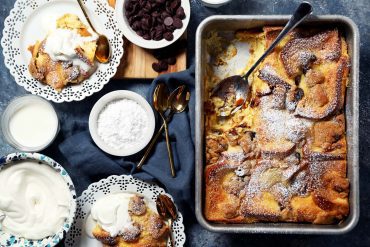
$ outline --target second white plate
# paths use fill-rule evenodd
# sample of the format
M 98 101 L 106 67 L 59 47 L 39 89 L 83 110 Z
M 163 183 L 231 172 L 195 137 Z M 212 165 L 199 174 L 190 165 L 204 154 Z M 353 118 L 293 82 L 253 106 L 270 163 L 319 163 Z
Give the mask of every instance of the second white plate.
M 16 83 L 24 87 L 27 91 L 55 102 L 74 101 L 79 101 L 102 89 L 105 84 L 114 76 L 123 54 L 123 44 L 122 33 L 115 18 L 114 9 L 109 6 L 106 1 L 87 0 L 83 0 L 86 9 L 91 21 L 98 32 L 104 34 L 108 37 L 112 51 L 112 56 L 109 63 L 105 64 L 99 64 L 95 73 L 89 78 L 77 85 L 68 86 L 59 93 L 53 88 L 34 79 L 28 71 L 28 65 L 31 58 L 31 54 L 28 50 L 29 46 L 34 44 L 38 40 L 42 40 L 46 35 L 49 29 L 49 25 L 55 23 L 57 18 L 67 13 L 76 14 L 87 26 L 87 22 L 76 0 L 17 0 L 9 15 L 5 20 L 1 42 L 6 65 L 15 79 Z
M 170 195 L 165 193 L 165 190 L 154 184 L 147 183 L 130 176 L 124 175 L 118 176 L 114 175 L 90 185 L 77 200 L 77 208 L 75 221 L 67 234 L 65 242 L 66 246 L 81 247 L 100 247 L 101 243 L 98 241 L 87 236 L 85 228 L 86 220 L 90 213 L 91 208 L 97 200 L 109 194 L 126 192 L 127 193 L 134 193 L 142 195 L 147 199 L 154 203 L 159 194 L 165 194 L 172 199 Z M 178 218 L 173 223 L 172 227 L 174 235 L 175 247 L 182 247 L 184 244 L 186 239 L 184 231 L 183 218 L 182 214 L 178 211 Z M 170 246 L 169 241 L 167 246 Z M 148 205 L 152 208 L 154 206 Z

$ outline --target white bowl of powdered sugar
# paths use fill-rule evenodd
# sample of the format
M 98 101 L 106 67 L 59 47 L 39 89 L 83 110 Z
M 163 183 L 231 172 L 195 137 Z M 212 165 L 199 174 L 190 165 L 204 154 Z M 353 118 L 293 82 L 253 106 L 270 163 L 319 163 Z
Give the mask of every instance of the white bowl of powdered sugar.
M 97 146 L 107 153 L 117 156 L 128 156 L 136 153 L 143 149 L 150 141 L 155 129 L 155 120 L 153 111 L 150 105 L 143 97 L 136 93 L 124 90 L 117 91 L 114 91 L 105 95 L 99 99 L 92 109 L 89 119 L 89 128 L 91 136 Z

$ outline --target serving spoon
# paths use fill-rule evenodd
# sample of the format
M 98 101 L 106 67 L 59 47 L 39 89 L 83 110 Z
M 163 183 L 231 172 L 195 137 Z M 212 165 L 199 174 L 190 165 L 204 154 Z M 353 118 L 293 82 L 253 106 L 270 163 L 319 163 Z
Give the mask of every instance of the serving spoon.
M 157 197 L 156 201 L 156 205 L 158 213 L 161 217 L 162 219 L 167 220 L 168 220 L 169 224 L 169 232 L 171 246 L 174 247 L 175 245 L 172 228 L 172 222 L 176 220 L 178 216 L 177 212 L 176 207 L 171 199 L 167 196 L 163 194 L 161 194 Z
M 175 89 L 170 95 L 168 99 L 168 104 L 170 108 L 170 111 L 166 119 L 167 124 L 171 119 L 174 114 L 183 112 L 186 108 L 190 100 L 190 92 L 188 88 L 186 86 L 182 85 Z M 142 158 L 137 166 L 137 169 L 141 169 L 144 163 L 155 144 L 162 132 L 164 128 L 164 122 L 156 134 L 153 138 L 146 150 Z
M 169 138 L 168 127 L 164 114 L 167 111 L 168 107 L 168 102 L 169 94 L 168 87 L 164 84 L 162 83 L 157 85 L 153 94 L 153 104 L 156 111 L 158 112 L 162 119 L 164 125 L 166 141 L 167 148 L 170 165 L 172 178 L 176 176 L 174 166 L 172 151 Z
M 298 7 L 284 28 L 270 46 L 256 62 L 250 68 L 244 76 L 236 75 L 226 78 L 222 80 L 213 88 L 211 92 L 211 96 L 215 96 L 220 98 L 227 102 L 227 96 L 231 94 L 235 94 L 235 101 L 232 106 L 226 107 L 227 111 L 221 111 L 219 116 L 225 117 L 229 116 L 233 114 L 243 107 L 248 97 L 249 87 L 248 78 L 257 67 L 269 54 L 279 43 L 285 36 L 308 16 L 312 13 L 312 7 L 310 3 L 306 2 L 302 2 Z
M 95 57 L 99 63 L 108 63 L 110 59 L 111 53 L 110 45 L 108 39 L 105 35 L 98 33 L 93 26 L 90 20 L 81 0 L 77 0 L 78 3 L 82 11 L 92 30 L 97 34 L 98 34 L 97 45 L 96 51 L 95 53 Z

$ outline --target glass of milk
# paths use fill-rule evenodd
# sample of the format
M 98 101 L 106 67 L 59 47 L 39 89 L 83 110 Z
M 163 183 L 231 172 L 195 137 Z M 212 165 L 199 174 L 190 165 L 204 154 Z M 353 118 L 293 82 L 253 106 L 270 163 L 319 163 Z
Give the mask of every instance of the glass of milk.
M 12 100 L 3 112 L 1 120 L 1 128 L 3 136 L 8 143 L 15 148 L 21 151 L 36 152 L 44 149 L 50 145 L 54 140 L 59 130 L 59 123 L 57 114 L 51 103 L 41 97 L 33 95 L 27 95 L 19 97 Z

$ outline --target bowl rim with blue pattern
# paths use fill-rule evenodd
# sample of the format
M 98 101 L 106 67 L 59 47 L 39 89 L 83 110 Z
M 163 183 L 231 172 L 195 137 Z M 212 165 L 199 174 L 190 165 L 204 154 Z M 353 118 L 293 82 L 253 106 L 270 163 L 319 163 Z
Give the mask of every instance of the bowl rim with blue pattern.
M 0 171 L 5 167 L 12 165 L 16 165 L 18 161 L 29 160 L 40 162 L 49 166 L 58 172 L 66 183 L 70 191 L 72 197 L 69 215 L 60 230 L 56 234 L 37 240 L 31 240 L 20 237 L 15 236 L 9 233 L 0 230 L 0 246 L 10 246 L 15 247 L 19 246 L 26 247 L 51 247 L 56 245 L 61 242 L 69 230 L 74 221 L 77 206 L 76 199 L 76 193 L 74 185 L 71 178 L 67 172 L 60 164 L 49 157 L 45 155 L 37 153 L 32 153 L 20 152 L 18 153 L 13 153 L 0 157 Z

